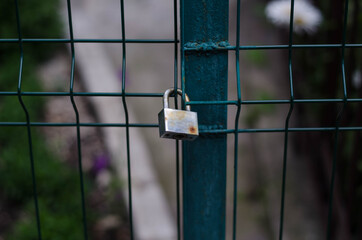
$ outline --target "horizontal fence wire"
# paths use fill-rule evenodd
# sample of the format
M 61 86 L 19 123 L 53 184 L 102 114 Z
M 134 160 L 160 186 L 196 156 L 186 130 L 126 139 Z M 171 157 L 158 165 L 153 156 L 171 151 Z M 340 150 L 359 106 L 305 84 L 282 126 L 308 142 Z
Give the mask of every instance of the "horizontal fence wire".
M 24 43 L 124 43 L 122 42 L 129 43 L 165 43 L 174 44 L 175 42 L 174 40 L 166 39 L 124 39 L 126 40 L 120 39 L 41 39 L 29 38 L 25 38 L 20 40 L 18 39 L 0 39 L 0 43 L 17 43 L 20 41 Z
M 17 43 L 20 41 L 24 43 L 72 43 L 70 42 L 79 43 L 124 43 L 122 42 L 131 43 L 142 43 L 161 44 L 173 44 L 176 42 L 170 39 L 122 39 L 74 39 L 73 41 L 70 39 L 41 39 L 25 38 L 20 40 L 18 39 L 0 39 L 0 43 Z M 217 46 L 212 48 L 212 51 L 216 51 L 220 50 L 225 51 L 225 50 L 236 51 L 237 47 L 240 50 L 261 50 L 276 49 L 303 48 L 341 48 L 343 44 L 292 44 L 291 46 L 287 45 L 280 44 L 278 45 L 251 45 L 231 46 L 221 47 Z M 193 47 L 184 47 L 184 51 L 210 51 L 209 49 L 205 49 Z M 358 48 L 362 47 L 362 44 L 345 44 L 344 47 L 347 48 Z M 175 41 L 179 44 L 179 40 Z
M 348 0 L 345 1 L 343 30 L 341 43 L 327 44 L 293 44 L 293 26 L 294 0 L 291 0 L 291 8 L 288 45 L 240 45 L 240 0 L 237 0 L 236 46 L 213 47 L 211 51 L 227 50 L 235 52 L 236 68 L 237 99 L 225 101 L 190 101 L 185 105 L 228 105 L 236 107 L 236 114 L 233 128 L 227 129 L 200 129 L 200 134 L 234 134 L 234 154 L 233 205 L 233 239 L 236 239 L 237 221 L 236 223 L 237 207 L 238 150 L 238 135 L 245 133 L 284 133 L 283 172 L 282 178 L 279 229 L 279 240 L 283 239 L 285 192 L 287 169 L 288 137 L 290 132 L 334 132 L 333 165 L 331 171 L 328 219 L 328 225 L 326 231 L 326 238 L 331 239 L 331 224 L 333 208 L 333 195 L 338 147 L 338 136 L 341 131 L 362 131 L 362 126 L 340 126 L 340 121 L 347 103 L 362 103 L 362 98 L 348 98 L 346 83 L 344 60 L 345 49 L 362 48 L 362 43 L 354 44 L 346 43 L 348 8 Z M 178 38 L 177 0 L 174 0 L 174 39 L 127 39 L 125 35 L 125 22 L 124 1 L 120 0 L 121 27 L 122 39 L 78 39 L 73 37 L 71 7 L 70 0 L 67 0 L 67 4 L 70 38 L 48 39 L 22 38 L 20 21 L 21 17 L 18 6 L 19 1 L 15 0 L 18 32 L 18 38 L 0 39 L 0 44 L 18 44 L 20 51 L 20 65 L 17 91 L 0 91 L 0 96 L 17 97 L 26 117 L 24 122 L 0 122 L 0 127 L 26 127 L 28 136 L 29 154 L 33 187 L 38 236 L 41 240 L 41 223 L 39 217 L 39 212 L 36 183 L 35 179 L 36 169 L 34 164 L 31 131 L 31 127 L 75 127 L 77 134 L 77 143 L 79 175 L 81 184 L 80 199 L 82 206 L 84 234 L 84 239 L 88 239 L 82 165 L 82 160 L 80 134 L 80 127 L 117 127 L 126 129 L 127 157 L 129 215 L 131 239 L 133 239 L 132 189 L 131 184 L 130 128 L 158 128 L 158 123 L 130 123 L 128 114 L 127 98 L 161 98 L 164 93 L 137 93 L 127 92 L 125 86 L 125 71 L 122 71 L 122 92 L 73 92 L 75 63 L 76 63 L 74 45 L 76 43 L 109 43 L 120 44 L 123 50 L 122 61 L 122 69 L 125 69 L 127 56 L 126 52 L 127 44 L 174 44 L 174 88 L 178 88 L 178 54 L 181 49 L 181 74 L 184 74 L 183 64 L 185 51 L 210 51 L 199 47 L 184 46 Z M 293 67 L 292 58 L 293 50 L 298 49 L 309 49 L 307 48 L 340 49 L 342 53 L 341 57 L 343 98 L 307 99 L 298 99 L 294 97 L 293 84 Z M 240 80 L 240 51 L 267 50 L 276 50 L 283 49 L 288 50 L 288 62 L 290 95 L 289 99 L 247 100 L 242 98 Z M 71 64 L 70 87 L 69 92 L 32 92 L 22 91 L 22 70 L 24 58 L 22 46 L 30 43 L 71 43 Z M 22 99 L 23 96 L 31 97 L 38 96 L 65 96 L 70 98 L 76 118 L 76 122 L 35 122 L 31 120 Z M 79 115 L 74 97 L 119 97 L 124 109 L 125 115 L 124 123 L 98 123 L 80 122 Z M 289 105 L 289 110 L 283 128 L 239 128 L 239 121 L 243 106 L 262 104 Z M 289 121 L 296 104 L 314 104 L 316 103 L 343 104 L 333 126 L 309 127 L 289 127 Z M 179 141 L 176 141 L 175 148 L 176 167 L 177 221 L 177 240 L 181 239 L 181 226 L 180 179 Z M 177 96 L 174 102 L 177 108 Z M 183 89 L 185 84 L 181 84 Z
M 84 127 L 126 127 L 128 126 L 134 128 L 159 128 L 158 124 L 151 124 L 131 123 L 125 124 L 127 123 L 79 123 L 79 126 Z M 248 128 L 246 129 L 237 129 L 237 133 L 255 133 L 278 132 L 286 132 L 285 128 Z M 77 123 L 60 123 L 38 122 L 29 122 L 29 126 L 40 127 L 72 127 L 77 126 Z M 288 131 L 293 132 L 303 132 L 326 131 L 334 131 L 336 127 L 303 127 L 297 128 L 289 128 Z M 235 132 L 235 129 L 224 129 L 204 130 L 200 129 L 200 134 L 231 134 Z M 27 122 L 0 122 L 0 126 L 19 127 L 27 126 Z M 339 127 L 339 131 L 362 131 L 362 126 L 358 127 Z

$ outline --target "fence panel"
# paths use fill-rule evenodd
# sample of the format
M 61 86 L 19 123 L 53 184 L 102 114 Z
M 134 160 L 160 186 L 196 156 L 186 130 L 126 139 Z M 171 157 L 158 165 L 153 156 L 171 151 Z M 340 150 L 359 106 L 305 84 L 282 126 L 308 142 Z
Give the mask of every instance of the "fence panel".
M 232 238 L 237 239 L 237 220 L 238 163 L 239 147 L 238 136 L 247 133 L 255 134 L 280 132 L 284 134 L 283 155 L 281 196 L 278 238 L 283 239 L 287 176 L 288 151 L 291 143 L 289 136 L 291 132 L 334 132 L 333 156 L 328 200 L 329 204 L 325 234 L 327 239 L 332 239 L 333 205 L 339 146 L 339 136 L 342 131 L 362 132 L 362 126 L 341 126 L 341 120 L 348 104 L 353 103 L 362 104 L 362 98 L 358 97 L 351 98 L 347 90 L 345 67 L 345 49 L 362 49 L 362 43 L 347 43 L 346 39 L 349 10 L 349 0 L 345 1 L 343 16 L 343 26 L 341 42 L 329 44 L 294 44 L 293 40 L 295 0 L 290 1 L 290 19 L 288 44 L 270 45 L 241 45 L 240 40 L 240 31 L 240 14 L 241 2 L 237 0 L 236 14 L 237 18 L 235 46 L 229 45 L 229 1 L 180 0 L 179 4 L 174 0 L 174 39 L 127 39 L 125 27 L 125 1 L 120 0 L 121 32 L 121 39 L 82 39 L 74 37 L 73 30 L 71 0 L 66 0 L 70 38 L 46 39 L 23 38 L 22 31 L 21 12 L 19 8 L 18 0 L 14 0 L 18 36 L 14 38 L 0 38 L 0 44 L 19 45 L 19 67 L 17 83 L 17 91 L 0 91 L 0 97 L 16 96 L 24 112 L 24 122 L 0 122 L 0 128 L 17 127 L 25 127 L 28 140 L 30 169 L 33 192 L 38 239 L 42 239 L 41 209 L 39 209 L 37 183 L 36 178 L 37 170 L 34 163 L 32 131 L 33 127 L 72 127 L 76 129 L 77 158 L 80 187 L 78 197 L 82 214 L 83 234 L 84 239 L 89 239 L 86 213 L 87 205 L 85 200 L 82 158 L 81 127 L 111 127 L 124 128 L 126 132 L 128 195 L 128 210 L 130 225 L 130 238 L 135 240 L 133 223 L 132 174 L 131 168 L 132 160 L 130 141 L 130 128 L 158 128 L 158 123 L 138 123 L 130 122 L 127 102 L 128 98 L 138 98 L 145 102 L 149 98 L 162 98 L 164 89 L 160 89 L 157 93 L 139 93 L 127 92 L 126 81 L 127 45 L 132 44 L 172 44 L 174 48 L 174 72 L 173 87 L 178 88 L 179 76 L 181 76 L 181 89 L 189 95 L 191 102 L 185 103 L 185 95 L 182 96 L 183 108 L 187 104 L 191 106 L 193 111 L 198 112 L 200 136 L 195 142 L 182 142 L 182 197 L 181 189 L 179 140 L 175 142 L 176 162 L 177 226 L 178 230 L 177 239 L 213 239 L 218 240 L 225 239 L 227 170 L 226 166 L 227 150 L 227 134 L 234 135 L 233 178 L 233 195 Z M 241 94 L 240 51 L 268 50 L 284 49 L 288 51 L 288 63 L 287 67 L 289 74 L 289 98 L 269 100 L 244 100 Z M 341 51 L 340 65 L 342 72 L 340 80 L 343 94 L 341 98 L 309 98 L 299 99 L 295 97 L 293 67 L 293 54 L 295 49 L 313 49 L 336 49 Z M 75 43 L 79 44 L 96 43 L 110 43 L 119 44 L 122 49 L 122 90 L 113 92 L 74 92 L 74 78 L 76 59 Z M 22 49 L 25 44 L 34 44 L 50 43 L 70 43 L 71 63 L 71 74 L 69 78 L 69 89 L 64 92 L 45 92 L 23 91 L 23 66 L 26 55 Z M 53 123 L 32 121 L 23 100 L 25 96 L 30 98 L 37 96 L 65 96 L 70 98 L 75 116 L 75 121 L 70 123 L 59 122 Z M 112 123 L 82 123 L 80 119 L 75 97 L 115 97 L 119 99 L 125 114 L 123 121 Z M 245 105 L 288 105 L 289 109 L 283 128 L 239 128 L 240 115 Z M 333 126 L 309 127 L 290 127 L 290 121 L 296 105 L 319 103 L 343 104 Z M 228 54 L 235 56 L 236 99 L 228 99 Z M 227 107 L 236 107 L 234 127 L 227 128 Z M 178 23 L 178 13 L 180 13 L 181 24 Z M 180 40 L 178 34 L 179 24 L 181 32 Z M 181 53 L 181 64 L 177 61 Z M 174 103 L 177 108 L 177 95 Z

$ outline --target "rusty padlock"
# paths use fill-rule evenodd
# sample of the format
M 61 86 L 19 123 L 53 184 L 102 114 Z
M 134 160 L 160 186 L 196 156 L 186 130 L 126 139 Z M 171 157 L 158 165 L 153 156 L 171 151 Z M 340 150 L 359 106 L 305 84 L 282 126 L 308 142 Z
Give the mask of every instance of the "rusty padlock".
M 171 94 L 175 94 L 175 89 L 171 88 L 165 91 L 163 98 L 163 108 L 158 115 L 159 123 L 159 133 L 161 138 L 168 138 L 180 140 L 187 140 L 191 141 L 197 138 L 199 134 L 198 127 L 198 122 L 197 113 L 191 111 L 190 105 L 186 105 L 186 111 L 182 110 L 173 109 L 168 107 L 169 103 L 169 98 Z M 182 89 L 176 89 L 177 94 L 182 95 Z M 186 102 L 190 102 L 188 97 L 185 93 L 185 98 Z

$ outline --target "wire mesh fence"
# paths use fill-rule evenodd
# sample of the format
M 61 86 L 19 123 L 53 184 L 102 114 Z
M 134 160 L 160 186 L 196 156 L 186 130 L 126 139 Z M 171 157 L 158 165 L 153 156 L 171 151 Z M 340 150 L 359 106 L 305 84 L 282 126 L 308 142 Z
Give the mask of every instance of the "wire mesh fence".
M 126 35 L 125 20 L 125 2 L 120 0 L 121 32 L 122 39 L 87 39 L 74 37 L 73 28 L 71 0 L 66 0 L 69 32 L 69 38 L 59 38 L 55 39 L 43 38 L 23 38 L 22 31 L 22 16 L 19 7 L 18 0 L 14 0 L 14 10 L 16 14 L 17 37 L 9 39 L 0 38 L 0 44 L 18 45 L 19 55 L 19 67 L 17 85 L 17 91 L 0 91 L 0 97 L 9 96 L 17 97 L 24 114 L 24 122 L 0 121 L 0 129 L 11 127 L 23 127 L 27 134 L 32 187 L 38 239 L 42 239 L 42 223 L 40 219 L 41 212 L 39 208 L 36 176 L 37 172 L 33 151 L 34 147 L 32 133 L 34 127 L 71 127 L 76 129 L 77 154 L 80 187 L 78 196 L 82 214 L 84 239 L 90 239 L 87 223 L 87 207 L 85 199 L 82 160 L 81 128 L 90 127 L 107 127 L 124 128 L 126 132 L 126 137 L 128 192 L 128 210 L 130 226 L 130 238 L 134 240 L 132 185 L 132 153 L 131 149 L 137 146 L 130 146 L 131 128 L 158 128 L 158 123 L 144 123 L 130 122 L 127 102 L 131 98 L 136 98 L 145 101 L 150 98 L 159 98 L 163 96 L 162 89 L 157 93 L 142 93 L 128 92 L 126 88 L 126 79 L 127 47 L 132 44 L 165 44 L 172 45 L 174 50 L 174 75 L 173 88 L 181 88 L 185 93 L 185 56 L 189 52 L 206 52 L 210 55 L 220 52 L 227 52 L 235 55 L 235 71 L 236 87 L 235 91 L 237 98 L 223 101 L 216 100 L 183 102 L 183 106 L 187 105 L 196 106 L 227 106 L 236 108 L 234 123 L 232 127 L 223 126 L 219 129 L 200 129 L 200 136 L 204 138 L 229 134 L 234 136 L 233 193 L 232 239 L 237 239 L 238 223 L 237 225 L 238 162 L 244 160 L 239 158 L 239 136 L 248 133 L 252 134 L 261 133 L 284 133 L 283 151 L 282 180 L 278 239 L 283 239 L 283 234 L 286 194 L 288 152 L 291 142 L 289 133 L 322 132 L 333 132 L 333 142 L 332 165 L 328 200 L 329 204 L 327 220 L 326 239 L 333 239 L 332 232 L 333 203 L 337 163 L 339 154 L 339 140 L 341 132 L 362 131 L 362 126 L 341 126 L 341 120 L 345 113 L 346 107 L 351 104 L 358 104 L 362 103 L 362 98 L 348 95 L 345 68 L 345 52 L 349 50 L 353 51 L 362 48 L 362 43 L 347 43 L 347 25 L 349 13 L 349 0 L 345 1 L 343 16 L 343 25 L 340 38 L 341 42 L 328 44 L 295 44 L 293 40 L 294 24 L 294 7 L 296 1 L 290 0 L 290 7 L 288 44 L 270 45 L 242 45 L 239 37 L 243 34 L 240 30 L 242 2 L 237 0 L 237 8 L 230 11 L 236 11 L 235 46 L 231 45 L 227 42 L 210 46 L 202 46 L 185 43 L 183 24 L 186 16 L 183 10 L 185 2 L 181 0 L 179 8 L 177 0 L 173 1 L 173 13 L 174 39 L 128 39 Z M 289 74 L 289 98 L 285 99 L 261 100 L 244 100 L 242 94 L 242 64 L 240 64 L 240 53 L 244 51 L 254 51 L 261 50 L 270 51 L 278 49 L 288 51 L 288 60 L 287 67 Z M 122 49 L 122 91 L 106 92 L 78 92 L 74 91 L 76 56 L 75 44 L 86 44 L 89 43 L 111 43 L 120 45 Z M 296 50 L 313 49 L 336 50 L 340 52 L 340 59 L 341 77 L 336 77 L 340 82 L 342 95 L 338 98 L 300 98 L 296 97 L 294 85 L 293 55 Z M 23 90 L 23 65 L 27 64 L 23 46 L 29 44 L 70 44 L 71 60 L 71 72 L 69 78 L 69 90 L 60 92 L 39 92 Z M 119 99 L 124 112 L 124 121 L 109 123 L 93 122 L 89 123 L 81 122 L 75 97 L 114 97 Z M 71 102 L 75 117 L 75 122 L 33 122 L 23 98 L 42 97 L 51 97 L 68 97 Z M 288 111 L 283 128 L 240 128 L 240 117 L 244 107 L 259 105 L 288 105 Z M 332 126 L 308 127 L 290 127 L 290 120 L 297 105 L 309 105 L 312 104 L 342 104 Z M 180 151 L 180 144 L 177 140 L 175 144 L 176 176 L 176 184 L 175 189 L 177 196 L 177 240 L 182 238 L 181 186 Z M 181 37 L 179 33 L 179 15 L 181 23 Z M 183 229 L 187 228 L 187 222 L 183 222 Z M 175 96 L 175 108 L 178 104 L 176 96 Z M 180 86 L 178 78 L 182 79 Z

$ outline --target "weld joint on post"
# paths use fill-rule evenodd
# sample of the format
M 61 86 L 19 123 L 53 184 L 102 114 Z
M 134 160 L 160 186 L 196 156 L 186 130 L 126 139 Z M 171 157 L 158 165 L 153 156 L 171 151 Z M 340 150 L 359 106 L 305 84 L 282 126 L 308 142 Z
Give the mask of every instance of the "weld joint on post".
M 208 51 L 223 50 L 227 50 L 231 47 L 228 41 L 222 41 L 214 42 L 211 41 L 207 42 L 188 42 L 184 44 L 184 50 L 187 51 Z

